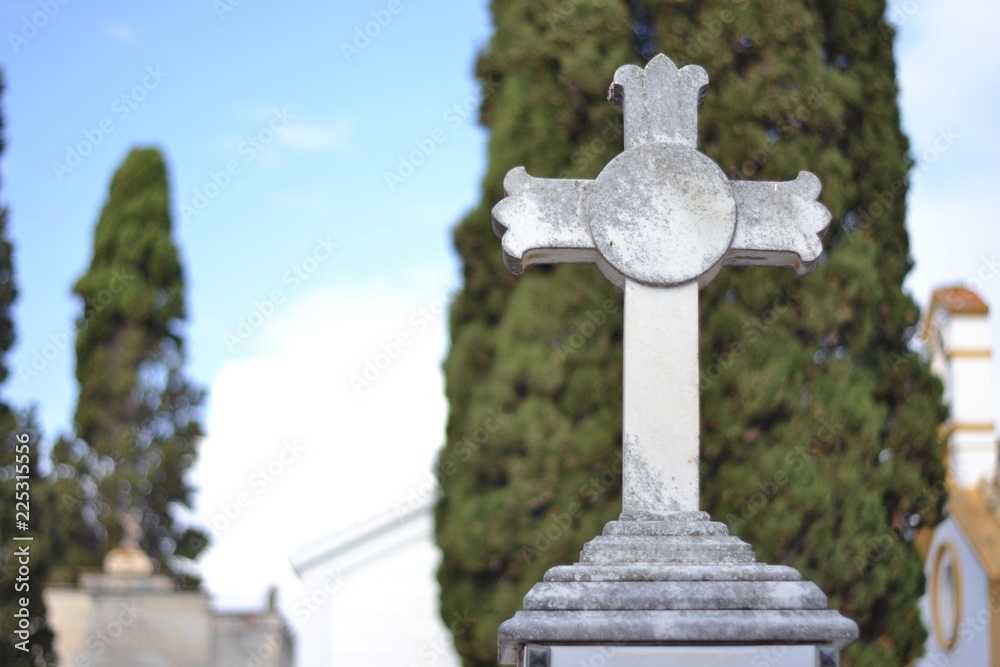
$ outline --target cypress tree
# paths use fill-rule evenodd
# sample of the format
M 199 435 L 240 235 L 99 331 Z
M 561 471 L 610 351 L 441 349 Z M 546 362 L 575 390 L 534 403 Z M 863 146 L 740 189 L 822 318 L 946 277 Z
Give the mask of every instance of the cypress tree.
M 83 301 L 83 311 L 77 322 L 76 366 L 79 394 L 75 416 L 75 439 L 62 441 L 55 446 L 55 459 L 72 467 L 78 493 L 62 497 L 77 520 L 71 530 L 76 537 L 77 551 L 64 564 L 68 571 L 81 566 L 99 566 L 105 554 L 122 540 L 124 514 L 135 513 L 143 530 L 142 547 L 162 569 L 184 576 L 186 560 L 195 558 L 207 542 L 204 533 L 180 525 L 171 512 L 177 506 L 190 506 L 192 489 L 184 476 L 195 462 L 197 440 L 202 433 L 198 412 L 204 393 L 185 378 L 182 328 L 185 318 L 183 270 L 172 236 L 166 165 L 158 149 L 133 149 L 113 178 L 108 198 L 96 226 L 92 262 L 72 290 Z
M 503 197 L 502 180 L 508 169 L 523 164 L 533 176 L 593 178 L 621 148 L 621 114 L 606 101 L 607 88 L 618 65 L 637 60 L 632 49 L 632 20 L 628 6 L 619 0 L 552 5 L 524 0 L 492 4 L 496 33 L 477 67 L 477 77 L 493 86 L 481 107 L 481 122 L 490 129 L 489 162 L 481 203 L 455 230 L 455 245 L 463 261 L 464 289 L 456 295 L 450 316 L 452 344 L 445 366 L 450 411 L 447 443 L 438 459 L 438 476 L 444 495 L 437 508 L 437 540 L 444 553 L 440 571 L 443 619 L 453 627 L 456 646 L 468 664 L 496 664 L 496 627 L 520 607 L 523 595 L 551 564 L 574 561 L 581 544 L 620 512 L 621 297 L 593 267 L 538 267 L 515 279 L 503 266 L 499 244 L 490 227 L 490 208 Z M 457 618 L 476 618 L 476 623 L 456 623 Z
M 726 268 L 701 294 L 702 438 L 702 507 L 754 545 L 759 560 L 794 566 L 829 593 L 832 605 L 859 623 L 862 637 L 847 651 L 843 662 L 857 666 L 906 664 L 920 653 L 925 636 L 915 604 L 924 586 L 920 558 L 912 542 L 916 529 L 936 523 L 943 501 L 940 385 L 909 346 L 919 312 L 901 286 L 911 263 L 904 224 L 909 145 L 900 128 L 891 28 L 882 20 L 885 0 L 780 0 L 762 5 L 742 0 L 577 0 L 547 4 L 514 0 L 492 5 L 496 33 L 477 64 L 478 75 L 497 87 L 482 103 L 481 121 L 491 132 L 482 202 L 454 230 L 466 282 L 451 311 L 452 346 L 445 364 L 450 416 L 437 473 L 444 494 L 437 508 L 442 614 L 467 665 L 495 664 L 496 627 L 520 608 L 523 595 L 551 565 L 575 561 L 580 547 L 620 512 L 621 364 L 621 300 L 593 267 L 533 267 L 516 279 L 505 271 L 488 212 L 502 197 L 502 176 L 521 164 L 534 176 L 592 178 L 621 148 L 621 118 L 604 97 L 615 68 L 628 62 L 642 64 L 661 50 L 681 66 L 694 62 L 707 69 L 712 83 L 699 115 L 699 147 L 734 179 L 791 180 L 803 169 L 815 172 L 824 184 L 821 200 L 834 214 L 821 267 L 803 282 L 787 271 Z M 477 618 L 473 625 L 452 623 L 457 616 Z
M 904 222 L 909 144 L 900 127 L 891 30 L 882 19 L 886 4 L 879 0 L 816 3 L 784 0 L 763 7 L 750 3 L 658 3 L 649 22 L 659 48 L 707 67 L 712 81 L 699 126 L 703 150 L 733 178 L 785 180 L 808 168 L 823 181 L 822 199 L 834 216 L 826 238 L 827 260 L 804 282 L 784 271 L 726 270 L 702 293 L 701 318 L 703 507 L 755 546 L 759 559 L 794 566 L 828 592 L 832 604 L 859 624 L 862 636 L 846 653 L 845 662 L 860 666 L 906 664 L 920 654 L 926 636 L 916 606 L 924 585 L 921 560 L 912 541 L 919 527 L 937 523 L 944 498 L 943 448 L 937 431 L 945 416 L 939 383 L 909 346 L 920 312 L 901 286 L 912 264 Z
M 48 546 L 44 540 L 15 541 L 13 537 L 32 537 L 42 532 L 50 516 L 43 479 L 39 470 L 39 433 L 30 414 L 21 414 L 0 398 L 0 546 L 0 643 L 0 664 L 18 667 L 55 664 L 51 632 L 45 624 L 46 610 L 41 588 L 49 574 Z M 5 383 L 10 373 L 6 358 L 16 339 L 13 309 L 17 296 L 13 245 L 8 235 L 8 209 L 0 205 L 0 385 Z M 21 600 L 28 600 L 28 637 L 16 636 L 14 630 L 21 630 Z M 20 551 L 27 547 L 29 552 L 29 577 L 22 576 Z M 5 146 L 3 117 L 0 113 L 0 154 Z M 0 95 L 4 89 L 4 77 L 0 71 Z M 27 531 L 17 526 L 21 520 L 28 526 Z

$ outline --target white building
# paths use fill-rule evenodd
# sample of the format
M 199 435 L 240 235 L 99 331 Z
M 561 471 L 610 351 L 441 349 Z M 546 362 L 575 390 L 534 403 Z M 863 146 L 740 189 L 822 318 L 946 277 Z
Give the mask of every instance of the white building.
M 297 667 L 324 667 L 361 664 L 371 667 L 458 667 L 459 663 L 450 632 L 440 617 L 436 573 L 441 554 L 433 542 L 433 496 L 417 504 L 390 510 L 300 550 L 292 557 L 292 564 L 304 584 L 302 603 L 295 607 L 292 620 L 297 630 Z M 455 628 L 460 631 L 466 619 L 455 619 Z
M 923 540 L 927 588 L 920 604 L 922 617 L 929 635 L 920 667 L 1000 667 L 1000 496 L 997 492 L 997 441 L 995 427 L 989 309 L 979 296 L 966 288 L 939 288 L 932 297 L 922 334 L 931 355 L 931 367 L 944 383 L 944 399 L 951 409 L 950 419 L 943 425 L 947 438 L 946 460 L 948 469 L 946 519 Z

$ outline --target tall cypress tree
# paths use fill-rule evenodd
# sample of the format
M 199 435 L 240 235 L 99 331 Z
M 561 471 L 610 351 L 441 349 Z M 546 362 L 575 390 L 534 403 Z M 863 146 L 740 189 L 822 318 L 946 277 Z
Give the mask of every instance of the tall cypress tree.
M 620 114 L 606 100 L 606 90 L 617 66 L 636 59 L 631 47 L 632 21 L 627 4 L 618 0 L 553 6 L 529 0 L 492 3 L 496 31 L 487 53 L 480 58 L 476 75 L 496 86 L 482 104 L 481 120 L 491 131 L 488 167 L 481 204 L 455 229 L 455 243 L 463 262 L 465 288 L 456 296 L 451 313 L 452 346 L 445 367 L 449 405 L 448 442 L 439 457 L 438 472 L 444 496 L 437 508 L 437 540 L 444 553 L 439 575 L 442 588 L 442 613 L 447 623 L 469 615 L 478 620 L 455 633 L 456 645 L 468 664 L 495 664 L 497 626 L 519 608 L 524 594 L 552 563 L 573 561 L 581 544 L 620 511 L 620 472 L 621 296 L 591 267 L 541 267 L 515 279 L 503 266 L 499 244 L 490 227 L 490 208 L 503 197 L 502 180 L 509 168 L 523 164 L 533 176 L 593 178 L 620 149 L 622 133 Z M 589 322 L 587 312 L 604 324 L 585 328 L 590 337 L 578 340 L 579 328 Z
M 44 541 L 14 541 L 14 537 L 32 536 L 39 533 L 50 517 L 43 480 L 39 470 L 39 435 L 31 414 L 20 414 L 4 400 L 0 400 L 0 548 L 0 664 L 18 667 L 56 664 L 52 646 L 52 632 L 45 626 L 46 611 L 41 588 L 48 576 L 50 560 L 46 557 L 49 551 Z M 13 309 L 17 296 L 13 245 L 8 235 L 8 209 L 0 205 L 0 385 L 5 383 L 10 373 L 6 358 L 16 339 Z M 21 600 L 28 600 L 28 637 L 14 635 L 15 630 L 21 630 Z M 18 550 L 29 549 L 29 578 L 20 573 L 21 557 Z M 0 113 L 0 154 L 5 148 L 4 121 Z M 0 96 L 4 90 L 4 76 L 0 70 Z M 18 522 L 26 520 L 28 530 L 18 529 Z
M 740 0 L 578 1 L 548 5 L 518 0 L 492 4 L 496 31 L 477 68 L 500 87 L 482 103 L 481 121 L 492 132 L 482 203 L 454 231 L 466 283 L 451 312 L 452 346 L 445 367 L 451 412 L 438 472 L 444 494 L 437 510 L 437 539 L 444 555 L 439 572 L 444 620 L 463 614 L 479 619 L 473 627 L 455 626 L 456 645 L 468 664 L 494 664 L 497 626 L 521 606 L 521 598 L 550 565 L 575 561 L 578 551 L 620 508 L 621 301 L 593 267 L 533 267 L 521 278 L 505 273 L 488 211 L 502 196 L 502 177 L 522 163 L 533 176 L 593 177 L 621 148 L 620 114 L 603 99 L 614 69 L 627 62 L 642 63 L 662 50 L 680 66 L 694 62 L 706 68 L 712 81 L 699 119 L 699 147 L 734 179 L 788 180 L 807 168 L 823 181 L 822 202 L 834 213 L 822 265 L 804 282 L 785 271 L 725 269 L 701 294 L 702 430 L 702 506 L 755 546 L 760 560 L 795 566 L 825 589 L 836 607 L 860 624 L 862 638 L 845 654 L 845 663 L 861 666 L 905 664 L 919 654 L 924 638 L 916 605 L 923 586 L 920 559 L 912 543 L 915 528 L 936 522 L 942 502 L 943 462 L 937 428 L 944 415 L 939 384 L 907 345 L 919 313 L 901 285 L 911 265 L 904 222 L 908 143 L 900 128 L 891 33 L 882 22 L 884 0 L 778 0 L 765 6 Z
M 184 559 L 194 559 L 207 542 L 204 533 L 181 526 L 171 513 L 175 505 L 190 506 L 192 490 L 184 475 L 195 463 L 197 438 L 202 434 L 198 412 L 204 393 L 185 378 L 182 327 L 185 318 L 183 273 L 178 251 L 172 239 L 166 166 L 159 150 L 148 148 L 132 150 L 113 178 L 108 198 L 96 227 L 91 265 L 72 290 L 83 302 L 76 343 L 79 394 L 75 418 L 75 439 L 56 444 L 55 459 L 74 468 L 78 493 L 69 504 L 79 518 L 72 530 L 78 537 L 79 551 L 65 563 L 70 567 L 100 565 L 104 555 L 122 539 L 122 522 L 126 513 L 138 514 L 143 532 L 141 546 L 162 568 L 184 575 Z

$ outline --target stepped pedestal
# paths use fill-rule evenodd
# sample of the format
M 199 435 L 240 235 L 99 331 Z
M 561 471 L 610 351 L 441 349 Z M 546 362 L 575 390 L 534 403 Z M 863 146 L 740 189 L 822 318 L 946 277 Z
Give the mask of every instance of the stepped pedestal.
M 658 516 L 628 517 L 606 524 L 603 534 L 585 545 L 577 564 L 552 568 L 524 599 L 524 608 L 499 629 L 499 662 L 528 667 L 600 667 L 665 664 L 676 665 L 838 665 L 839 649 L 857 639 L 857 625 L 827 607 L 827 598 L 815 584 L 803 580 L 794 568 L 757 563 L 749 546 L 703 512 L 678 512 Z

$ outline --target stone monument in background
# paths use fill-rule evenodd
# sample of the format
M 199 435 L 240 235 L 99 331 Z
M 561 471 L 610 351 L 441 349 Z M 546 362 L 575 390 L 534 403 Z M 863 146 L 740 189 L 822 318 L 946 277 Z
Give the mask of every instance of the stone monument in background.
M 697 110 L 709 81 L 705 69 L 692 65 L 679 69 L 662 53 L 643 69 L 631 64 L 618 69 L 608 96 L 624 113 L 625 151 L 610 162 L 595 180 L 531 178 L 522 167 L 511 170 L 504 182 L 507 197 L 493 208 L 494 229 L 502 241 L 505 264 L 514 274 L 535 263 L 593 263 L 625 293 L 623 407 L 623 513 L 582 549 L 580 563 L 552 568 L 524 599 L 524 609 L 499 627 L 499 662 L 527 667 L 601 667 L 664 664 L 686 666 L 766 664 L 775 667 L 839 664 L 839 650 L 857 638 L 857 625 L 827 607 L 826 595 L 791 568 L 757 563 L 749 546 L 699 510 L 699 422 L 698 293 L 724 265 L 788 267 L 805 277 L 820 255 L 830 214 L 818 200 L 820 179 L 806 171 L 790 182 L 730 181 L 717 165 L 697 150 Z
M 75 667 L 229 667 L 236 665 L 259 667 L 293 667 L 293 637 L 278 610 L 273 588 L 266 608 L 233 612 L 221 612 L 213 609 L 209 595 L 201 590 L 179 590 L 171 577 L 156 573 L 153 560 L 140 547 L 142 535 L 139 523 L 132 514 L 126 514 L 123 521 L 125 535 L 122 543 L 106 555 L 101 572 L 81 572 L 78 586 L 48 586 L 43 593 L 48 612 L 48 624 L 55 634 L 54 647 L 60 665 Z

